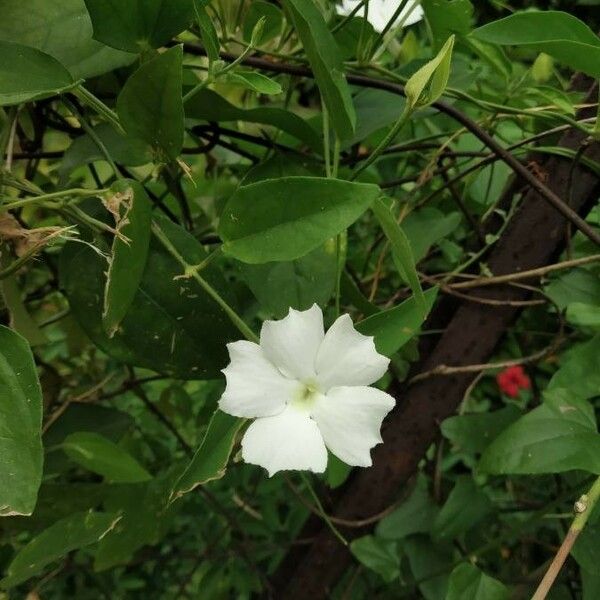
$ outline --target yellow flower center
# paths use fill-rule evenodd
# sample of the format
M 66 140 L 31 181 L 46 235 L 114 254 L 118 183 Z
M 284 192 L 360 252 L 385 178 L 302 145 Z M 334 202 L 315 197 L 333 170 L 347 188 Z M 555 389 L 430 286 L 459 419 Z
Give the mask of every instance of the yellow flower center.
M 291 405 L 296 408 L 301 410 L 308 411 L 312 408 L 320 391 L 315 382 L 310 381 L 308 382 L 303 382 L 292 401 Z

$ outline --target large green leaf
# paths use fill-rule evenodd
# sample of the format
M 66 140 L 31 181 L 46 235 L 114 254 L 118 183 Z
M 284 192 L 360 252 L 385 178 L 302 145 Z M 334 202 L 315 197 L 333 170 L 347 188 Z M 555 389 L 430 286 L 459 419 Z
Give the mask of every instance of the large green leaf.
M 593 410 L 587 402 L 574 399 L 570 393 L 557 394 L 548 398 L 543 404 L 521 418 L 501 433 L 484 452 L 479 465 L 481 471 L 496 474 L 529 474 L 554 473 L 578 469 L 600 474 L 600 435 L 597 431 Z
M 438 600 L 445 597 L 448 587 L 448 574 L 451 570 L 454 561 L 451 546 L 433 542 L 425 536 L 417 535 L 407 539 L 404 544 L 404 550 L 408 557 L 410 566 L 414 579 L 420 582 L 419 589 L 426 600 Z
M 32 354 L 28 344 L 20 335 L 4 326 L 0 326 L 0 516 L 23 515 L 30 515 L 34 509 L 42 476 L 43 452 L 41 440 L 42 398 L 40 387 Z
M 55 58 L 69 70 L 74 79 L 94 77 L 130 63 L 136 59 L 134 55 L 115 50 L 100 43 L 92 38 L 92 25 L 83 0 L 0 0 L 0 40 L 16 42 L 38 49 Z
M 473 6 L 470 0 L 444 0 L 440 2 L 439 0 L 421 0 L 421 6 L 422 6 L 428 23 L 431 29 L 436 49 L 441 48 L 451 34 L 465 34 L 470 32 L 473 15 Z
M 182 266 L 153 239 L 140 286 L 129 310 L 112 339 L 105 334 L 101 319 L 106 261 L 90 248 L 82 244 L 70 243 L 65 246 L 61 258 L 61 278 L 74 316 L 93 342 L 113 357 L 125 363 L 146 367 L 178 378 L 193 379 L 217 378 L 227 361 L 225 343 L 239 338 L 239 333 L 222 310 L 193 279 L 173 279 L 182 273 Z M 162 218 L 160 227 L 183 257 L 191 264 L 200 264 L 207 256 L 201 245 L 180 227 Z M 202 270 L 202 276 L 233 305 L 235 301 L 220 271 L 214 264 Z
M 418 333 L 424 319 L 422 308 L 417 302 L 415 296 L 412 296 L 399 305 L 393 308 L 382 311 L 371 316 L 356 324 L 356 329 L 365 335 L 374 336 L 374 341 L 378 352 L 387 356 L 391 356 L 396 352 L 407 342 Z M 426 314 L 430 311 L 437 296 L 438 288 L 432 288 L 424 292 Z
M 579 535 L 572 550 L 572 555 L 583 570 L 598 574 L 598 564 L 600 564 L 600 510 L 596 507 L 583 531 Z
M 126 166 L 139 166 L 152 162 L 152 151 L 149 145 L 141 140 L 120 134 L 110 123 L 100 123 L 93 131 L 104 145 L 113 160 L 118 164 Z M 87 134 L 74 139 L 66 151 L 59 165 L 59 171 L 64 180 L 76 168 L 87 163 L 106 160 L 104 155 L 100 150 L 97 143 Z
M 285 0 L 284 4 L 290 13 L 297 33 L 301 41 L 311 66 L 323 100 L 328 110 L 333 127 L 338 137 L 344 140 L 352 137 L 355 125 L 356 119 L 349 88 L 344 76 L 344 69 L 340 51 L 319 10 L 313 0 Z
M 433 524 L 433 539 L 437 541 L 450 541 L 459 535 L 468 531 L 474 527 L 492 511 L 492 503 L 485 494 L 475 483 L 470 475 L 465 475 L 458 478 L 445 503 L 438 513 Z M 470 508 L 465 512 L 465 506 Z
M 561 309 L 565 309 L 572 303 L 576 302 L 594 305 L 600 305 L 600 277 L 590 270 L 582 268 L 577 268 L 561 274 L 552 280 L 544 289 L 545 294 Z
M 224 241 L 223 250 L 228 254 L 244 262 L 256 264 L 273 261 L 293 260 L 305 255 L 332 237 L 343 231 L 361 216 L 379 195 L 379 187 L 369 184 L 362 184 L 339 180 L 310 177 L 286 177 L 279 179 L 262 181 L 242 187 L 230 198 L 221 217 L 219 231 Z
M 45 566 L 65 556 L 70 552 L 97 542 L 113 528 L 119 520 L 118 516 L 114 514 L 87 511 L 73 514 L 60 520 L 49 527 L 29 542 L 14 558 L 8 567 L 5 577 L 0 583 L 5 588 L 12 587 L 24 581 L 41 572 Z
M 544 10 L 536 11 L 519 12 L 502 19 L 487 24 L 475 30 L 472 35 L 480 40 L 501 45 L 526 46 L 538 51 L 545 52 L 575 70 L 582 71 L 595 78 L 600 78 L 600 39 L 587 25 L 569 13 L 558 11 Z
M 290 307 L 299 310 L 306 310 L 316 303 L 322 306 L 326 304 L 334 291 L 337 268 L 335 241 L 331 240 L 304 256 L 293 261 L 272 262 L 261 264 L 239 264 L 243 278 L 262 306 L 268 310 L 278 319 L 286 316 Z
M 168 530 L 179 507 L 177 504 L 169 506 L 168 501 L 173 482 L 181 472 L 180 465 L 176 465 L 150 481 L 144 483 L 116 485 L 112 486 L 104 503 L 105 510 L 121 513 L 122 517 L 114 528 L 101 538 L 95 555 L 94 570 L 101 571 L 127 562 L 138 549 L 148 544 L 156 544 Z
M 144 189 L 136 180 L 120 180 L 111 187 L 111 195 L 107 202 L 117 219 L 116 232 L 113 241 L 107 276 L 104 298 L 103 325 L 108 334 L 112 337 L 126 314 L 136 294 L 144 272 L 147 258 L 151 233 L 151 224 L 152 210 L 151 203 Z
M 182 97 L 182 46 L 176 46 L 145 63 L 134 73 L 129 78 L 123 87 L 117 100 L 117 109 L 122 125 L 130 135 L 146 142 L 152 146 L 157 154 L 157 160 L 176 160 L 182 149 L 184 130 L 184 115 Z
M 88 470 L 103 476 L 111 482 L 131 483 L 149 480 L 152 476 L 140 465 L 138 461 L 122 448 L 102 435 L 91 432 L 77 432 L 66 437 L 61 446 L 67 455 L 75 462 Z
M 457 212 L 444 212 L 432 207 L 426 207 L 412 212 L 402 221 L 402 228 L 409 240 L 415 261 L 418 262 L 424 258 L 428 253 L 431 246 L 432 246 L 451 233 L 457 228 L 461 221 L 461 214 Z
M 423 475 L 419 475 L 414 488 L 408 497 L 390 514 L 386 516 L 378 523 L 376 531 L 378 536 L 388 539 L 401 539 L 416 533 L 427 533 L 431 530 L 438 508 L 428 491 L 427 479 Z
M 444 436 L 451 441 L 458 452 L 479 453 L 483 452 L 498 435 L 521 416 L 521 411 L 513 403 L 502 409 L 490 412 L 457 415 L 448 418 L 441 423 L 441 430 Z
M 204 437 L 194 456 L 184 472 L 174 485 L 171 495 L 171 501 L 195 489 L 198 486 L 213 480 L 223 477 L 237 435 L 246 419 L 237 418 L 217 410 L 211 419 Z
M 350 545 L 350 549 L 355 558 L 361 563 L 378 574 L 387 582 L 391 582 L 399 577 L 400 573 L 400 558 L 396 543 L 392 541 L 368 535 L 354 540 Z
M 191 0 L 84 0 L 92 21 L 95 39 L 114 48 L 130 52 L 139 52 L 164 45 L 174 36 L 186 29 L 192 20 L 193 8 Z
M 508 589 L 499 581 L 487 575 L 476 566 L 468 563 L 465 563 L 458 566 L 452 571 L 448 586 L 448 591 L 445 600 L 508 600 L 510 595 Z
M 576 345 L 562 357 L 560 369 L 555 373 L 550 382 L 547 389 L 547 394 L 554 394 L 563 390 L 568 390 L 569 396 L 584 400 L 600 395 L 600 334 L 586 342 Z
M 242 121 L 272 126 L 289 134 L 308 145 L 313 150 L 320 150 L 322 142 L 316 131 L 303 119 L 290 111 L 280 108 L 268 106 L 244 109 L 236 107 L 214 91 L 206 89 L 198 93 L 186 103 L 186 117 L 213 122 Z
M 55 95 L 73 86 L 73 80 L 68 70 L 54 58 L 34 48 L 11 42 L 0 41 L 0 105 L 9 105 L 22 103 Z

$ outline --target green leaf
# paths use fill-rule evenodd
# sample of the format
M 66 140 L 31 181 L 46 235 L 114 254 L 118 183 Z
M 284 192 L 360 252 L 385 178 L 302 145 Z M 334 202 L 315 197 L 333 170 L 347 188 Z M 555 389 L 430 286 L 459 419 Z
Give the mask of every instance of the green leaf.
M 245 422 L 245 420 L 227 414 L 217 409 L 210 420 L 205 436 L 191 461 L 184 472 L 175 484 L 171 493 L 171 501 L 176 499 L 193 490 L 197 487 L 213 480 L 223 477 L 238 433 Z
M 111 187 L 110 198 L 106 201 L 118 220 L 108 267 L 102 319 L 104 327 L 109 336 L 113 336 L 132 303 L 137 292 L 144 272 L 150 243 L 152 210 L 151 203 L 144 189 L 136 180 L 120 180 Z
M 571 324 L 578 327 L 587 327 L 596 329 L 600 328 L 600 306 L 575 302 L 569 305 L 566 312 L 567 321 Z
M 554 473 L 578 469 L 600 474 L 600 436 L 597 432 L 593 411 L 587 402 L 573 398 L 569 392 L 545 399 L 544 403 L 521 418 L 501 433 L 484 452 L 479 465 L 480 471 L 495 474 L 529 474 Z
M 135 59 L 134 55 L 117 51 L 98 42 L 92 38 L 92 25 L 83 0 L 21 0 L 17 2 L 10 0 L 0 0 L 0 40 L 16 42 L 39 50 L 53 57 L 68 69 L 74 79 L 89 78 L 109 72 L 116 68 L 130 64 Z
M 589 572 L 598 574 L 598 566 L 600 559 L 600 523 L 597 518 L 594 522 L 588 522 L 577 538 L 572 550 L 573 557 L 582 569 Z M 598 513 L 597 507 L 591 517 L 592 521 Z
M 421 308 L 418 304 L 415 296 L 412 296 L 396 307 L 379 312 L 357 323 L 355 328 L 365 335 L 373 336 L 377 351 L 386 356 L 392 356 L 407 342 L 417 334 L 422 325 L 424 316 Z M 430 312 L 438 293 L 438 288 L 432 288 L 423 293 L 426 307 L 426 315 Z
M 74 82 L 68 70 L 54 58 L 34 48 L 11 42 L 0 41 L 0 106 L 18 104 L 59 94 L 73 86 Z
M 585 569 L 581 569 L 581 576 L 583 591 L 582 600 L 597 600 L 600 596 L 600 575 L 595 565 L 593 570 L 589 571 Z
M 323 143 L 316 131 L 303 119 L 290 111 L 270 106 L 251 108 L 239 108 L 230 103 L 212 90 L 203 89 L 186 103 L 186 118 L 199 119 L 211 122 L 241 121 L 272 126 L 287 133 L 308 145 L 313 150 L 320 151 Z
M 34 576 L 43 571 L 44 567 L 62 558 L 70 552 L 95 543 L 113 529 L 120 518 L 114 514 L 87 511 L 73 514 L 56 522 L 34 538 L 24 547 L 17 554 L 9 565 L 4 578 L 0 583 L 5 588 L 12 587 Z
M 431 247 L 450 234 L 458 227 L 461 221 L 461 214 L 457 212 L 444 212 L 432 207 L 425 207 L 418 210 L 413 211 L 402 221 L 402 228 L 406 235 L 409 241 L 415 261 L 418 262 L 426 257 Z
M 130 483 L 144 481 L 151 479 L 151 475 L 128 453 L 118 445 L 101 435 L 93 432 L 79 432 L 68 435 L 60 446 L 72 460 L 86 469 L 102 476 L 112 482 Z
M 570 396 L 582 400 L 589 399 L 599 395 L 600 385 L 600 333 L 587 342 L 576 345 L 563 355 L 560 368 L 554 375 L 548 385 L 547 394 L 553 394 L 557 391 L 567 390 Z
M 447 85 L 450 73 L 450 68 L 455 35 L 451 35 L 447 40 L 435 58 L 428 62 L 409 78 L 405 86 L 405 92 L 409 107 L 413 110 L 427 106 L 437 101 L 444 91 Z
M 346 481 L 352 470 L 352 467 L 346 464 L 329 451 L 328 456 L 326 471 L 324 476 L 329 487 L 334 489 L 342 485 Z
M 33 356 L 26 340 L 10 329 L 0 325 L 0 516 L 30 515 L 34 509 L 42 476 L 43 452 L 41 440 L 42 396 Z
M 545 294 L 562 309 L 567 308 L 572 302 L 579 302 L 594 305 L 600 305 L 600 278 L 597 274 L 587 269 L 579 268 L 570 270 L 566 273 L 560 275 L 551 281 L 544 289 Z
M 344 76 L 344 67 L 339 49 L 320 12 L 313 0 L 285 0 L 284 5 L 290 13 L 295 28 L 302 43 L 312 69 L 323 100 L 328 110 L 333 127 L 338 137 L 342 140 L 352 137 L 355 125 L 356 119 L 349 88 Z
M 92 432 L 98 434 L 111 441 L 116 443 L 129 431 L 133 428 L 133 418 L 127 413 L 110 408 L 87 403 L 80 403 L 74 402 L 53 422 L 43 436 L 44 445 L 49 448 L 60 446 L 69 435 L 78 432 Z M 71 460 L 62 452 L 51 452 L 46 455 L 44 466 L 44 472 L 46 476 L 64 472 L 72 467 Z
M 10 316 L 9 324 L 11 329 L 23 336 L 31 346 L 37 346 L 49 342 L 43 331 L 32 317 L 26 307 L 21 289 L 16 274 L 0 280 L 0 300 L 3 300 Z M 0 268 L 5 268 L 10 264 L 5 252 L 0 245 L 0 251 L 5 255 L 0 257 Z
M 470 475 L 465 475 L 457 478 L 456 483 L 444 505 L 437 514 L 433 524 L 433 539 L 439 541 L 450 541 L 459 535 L 468 531 L 477 525 L 492 511 L 491 501 L 475 483 Z
M 261 94 L 274 95 L 282 93 L 282 89 L 279 83 L 257 72 L 246 70 L 236 70 L 235 72 L 231 72 L 227 75 L 226 80 L 229 83 L 237 84 Z
M 398 578 L 400 574 L 400 560 L 397 548 L 396 543 L 369 535 L 351 541 L 350 548 L 352 553 L 357 560 L 368 568 L 379 574 L 386 582 L 390 582 Z
M 362 88 L 353 97 L 356 114 L 356 124 L 354 136 L 346 141 L 342 148 L 349 148 L 354 144 L 363 142 L 367 137 L 376 132 L 395 123 L 398 119 L 398 115 L 404 111 L 406 104 L 406 99 L 388 91 L 368 88 Z
M 202 43 L 205 49 L 210 62 L 212 63 L 220 58 L 220 42 L 215 27 L 206 10 L 203 0 L 194 0 L 193 3 L 196 18 L 200 32 Z
M 252 38 L 253 31 L 260 19 L 264 18 L 264 24 L 261 36 L 258 43 L 265 43 L 278 36 L 282 29 L 283 19 L 283 15 L 280 9 L 275 5 L 263 0 L 256 0 L 250 4 L 245 15 L 242 30 L 245 41 L 250 42 Z
M 126 166 L 140 166 L 152 162 L 152 150 L 148 143 L 132 137 L 123 135 L 115 130 L 109 123 L 100 123 L 93 131 L 104 145 L 110 155 L 116 163 Z M 106 160 L 104 155 L 100 150 L 97 144 L 87 133 L 74 139 L 66 151 L 59 165 L 59 172 L 64 180 L 77 167 L 93 162 Z
M 290 307 L 299 310 L 307 310 L 315 303 L 321 306 L 326 305 L 334 291 L 337 269 L 335 241 L 331 240 L 302 257 L 292 261 L 272 262 L 261 264 L 251 264 L 239 263 L 242 277 L 262 306 L 277 318 L 282 318 L 287 315 Z
M 96 0 L 84 0 L 92 22 L 95 39 L 111 47 L 130 52 L 139 52 L 163 46 L 174 36 L 180 33 L 187 28 L 191 21 L 193 12 L 191 0 L 120 0 L 116 1 Z
M 182 267 L 156 240 L 152 240 L 142 281 L 130 308 L 113 338 L 109 338 L 104 331 L 101 318 L 106 266 L 105 260 L 86 245 L 70 242 L 62 251 L 60 270 L 62 285 L 66 293 L 74 317 L 93 342 L 111 356 L 124 363 L 145 367 L 183 379 L 203 379 L 218 378 L 228 359 L 225 343 L 239 339 L 239 333 L 219 305 L 206 294 L 202 287 L 192 279 L 173 279 L 182 274 Z M 163 231 L 189 264 L 199 264 L 208 256 L 197 241 L 180 227 L 165 219 L 156 219 Z M 232 305 L 237 304 L 231 290 L 217 266 L 213 263 L 202 270 L 202 276 Z
M 448 587 L 449 574 L 454 562 L 451 547 L 439 543 L 435 544 L 428 538 L 419 534 L 407 539 L 404 544 L 404 550 L 408 557 L 411 570 L 414 577 L 417 581 L 421 581 L 419 588 L 425 600 L 438 600 L 445 597 Z
M 483 452 L 498 435 L 521 416 L 521 410 L 511 403 L 504 408 L 493 412 L 467 414 L 450 417 L 443 421 L 441 425 L 441 430 L 444 436 L 451 441 L 458 452 L 477 453 Z
M 508 589 L 499 581 L 487 575 L 473 564 L 465 563 L 456 567 L 451 573 L 447 593 L 445 600 L 508 600 L 510 595 Z
M 180 465 L 176 465 L 152 480 L 144 483 L 115 485 L 110 487 L 110 493 L 104 503 L 106 510 L 120 513 L 122 517 L 116 525 L 99 542 L 95 556 L 94 571 L 102 571 L 121 564 L 126 564 L 137 550 L 149 544 L 157 544 L 172 526 L 174 517 L 177 513 L 178 505 L 168 506 L 169 492 L 175 479 L 181 472 Z
M 587 25 L 569 13 L 558 11 L 545 10 L 535 11 L 519 12 L 502 19 L 487 24 L 475 30 L 472 35 L 478 39 L 500 45 L 526 46 L 549 55 L 575 70 L 582 71 L 595 78 L 600 78 L 600 39 Z
M 388 539 L 399 540 L 416 533 L 427 533 L 431 530 L 432 524 L 439 509 L 429 494 L 426 477 L 421 474 L 417 478 L 416 483 L 408 498 L 404 500 L 400 506 L 378 523 L 376 531 L 378 536 Z
M 332 237 L 340 233 L 357 220 L 379 195 L 379 187 L 369 184 L 362 184 L 339 180 L 310 177 L 287 177 L 278 179 L 262 181 L 242 187 L 229 199 L 220 220 L 219 231 L 224 241 L 223 251 L 243 262 L 255 264 L 276 261 L 294 260 L 305 255 Z
M 176 46 L 146 62 L 128 79 L 121 91 L 117 100 L 117 112 L 124 128 L 133 137 L 145 141 L 153 147 L 159 161 L 176 160 L 182 149 L 184 130 L 184 115 L 182 97 L 182 46 Z
M 422 319 L 424 319 L 428 311 L 427 304 L 420 283 L 416 269 L 415 263 L 409 242 L 403 230 L 398 224 L 391 211 L 388 207 L 379 197 L 373 204 L 373 211 L 391 245 L 393 258 L 396 268 L 403 279 L 407 280 L 416 299 L 416 303 L 421 312 Z
M 420 0 L 424 13 L 433 35 L 435 49 L 439 50 L 450 36 L 452 34 L 466 34 L 470 31 L 473 18 L 473 6 L 470 0 L 445 0 L 441 2 L 438 0 Z

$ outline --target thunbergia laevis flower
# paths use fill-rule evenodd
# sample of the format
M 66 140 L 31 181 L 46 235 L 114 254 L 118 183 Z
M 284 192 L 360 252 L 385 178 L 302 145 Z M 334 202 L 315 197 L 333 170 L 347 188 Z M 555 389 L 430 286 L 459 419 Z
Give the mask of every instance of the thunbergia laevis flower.
M 370 450 L 382 440 L 380 434 L 381 423 L 396 402 L 390 395 L 369 385 L 378 380 L 388 369 L 389 359 L 377 353 L 372 337 L 365 336 L 356 331 L 348 314 L 341 315 L 325 334 L 321 309 L 315 304 L 307 311 L 290 310 L 288 316 L 278 321 L 264 321 L 260 336 L 260 345 L 246 340 L 228 344 L 231 363 L 224 369 L 227 385 L 219 404 L 221 410 L 235 416 L 255 419 L 248 428 L 242 440 L 242 456 L 244 461 L 265 467 L 271 476 L 280 470 L 308 470 L 319 473 L 327 467 L 327 448 L 348 465 L 368 467 L 372 464 Z
M 399 0 L 370 0 L 369 5 L 367 19 L 373 26 L 376 31 L 381 32 L 385 27 L 394 14 L 399 5 Z M 409 3 L 400 13 L 393 26 L 402 21 L 410 9 L 410 13 L 403 23 L 404 26 L 409 26 L 423 19 L 424 13 L 420 4 L 411 10 L 412 3 Z M 339 11 L 346 16 L 354 10 L 361 0 L 343 0 Z M 364 8 L 360 8 L 356 16 L 364 16 Z

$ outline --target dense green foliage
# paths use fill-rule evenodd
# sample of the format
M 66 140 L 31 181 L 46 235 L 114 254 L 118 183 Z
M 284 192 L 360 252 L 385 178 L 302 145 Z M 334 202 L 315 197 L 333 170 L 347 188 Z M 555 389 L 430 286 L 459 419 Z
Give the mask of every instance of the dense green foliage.
M 421 598 L 428 600 L 499 600 L 531 597 L 570 528 L 578 498 L 577 540 L 547 598 L 595 600 L 600 597 L 600 513 L 592 487 L 600 471 L 600 440 L 596 420 L 600 396 L 600 184 L 585 202 L 587 214 L 554 233 L 553 260 L 528 277 L 491 271 L 488 260 L 518 219 L 529 184 L 548 197 L 546 161 L 557 157 L 571 165 L 565 194 L 557 200 L 568 216 L 580 173 L 600 179 L 598 152 L 597 91 L 586 95 L 600 75 L 599 1 L 593 0 L 512 3 L 463 0 L 386 0 L 390 20 L 396 9 L 424 9 L 424 18 L 405 28 L 392 19 L 382 31 L 364 18 L 364 7 L 347 16 L 335 0 L 0 0 L 0 599 L 214 598 L 286 597 L 272 586 L 283 560 L 293 548 L 313 548 L 301 529 L 311 515 L 348 538 L 351 563 L 327 594 L 336 599 Z M 218 410 L 229 341 L 256 338 L 262 322 L 318 303 L 328 324 L 345 311 L 392 364 L 377 386 L 399 396 L 417 380 L 444 376 L 455 387 L 451 363 L 413 376 L 446 325 L 441 315 L 471 301 L 501 309 L 511 302 L 488 298 L 486 279 L 499 274 L 530 291 L 484 365 L 455 364 L 473 377 L 455 414 L 437 423 L 440 432 L 382 512 L 361 528 L 334 519 L 337 495 L 357 473 L 331 454 L 325 475 L 268 474 L 240 460 L 239 441 L 247 422 Z M 567 130 L 581 135 L 582 145 L 567 148 L 560 139 Z M 529 180 L 510 187 L 518 168 Z M 569 84 L 575 71 L 584 76 L 584 86 Z M 375 450 L 373 469 L 384 469 Z

